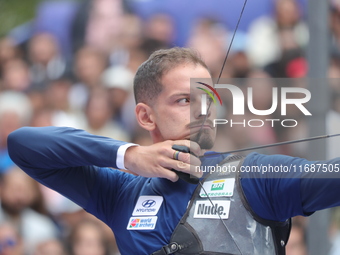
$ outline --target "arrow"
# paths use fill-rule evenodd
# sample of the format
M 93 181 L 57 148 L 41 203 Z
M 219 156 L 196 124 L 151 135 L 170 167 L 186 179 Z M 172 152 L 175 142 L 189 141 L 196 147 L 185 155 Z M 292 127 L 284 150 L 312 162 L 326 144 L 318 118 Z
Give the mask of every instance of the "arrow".
M 212 155 L 228 154 L 233 153 L 247 151 L 254 150 L 271 147 L 284 145 L 297 143 L 311 141 L 316 140 L 323 139 L 340 136 L 340 134 L 326 134 L 328 135 L 324 135 L 312 137 L 301 139 L 287 141 L 264 145 L 251 147 L 224 152 L 209 153 L 209 156 Z M 203 156 L 198 157 L 201 158 L 205 156 Z

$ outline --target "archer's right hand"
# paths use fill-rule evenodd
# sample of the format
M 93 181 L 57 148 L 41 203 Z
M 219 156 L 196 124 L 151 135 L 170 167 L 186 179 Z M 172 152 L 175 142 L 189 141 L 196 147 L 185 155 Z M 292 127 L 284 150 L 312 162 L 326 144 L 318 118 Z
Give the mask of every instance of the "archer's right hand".
M 173 169 L 196 176 L 200 178 L 203 174 L 198 170 L 201 162 L 197 156 L 203 155 L 202 151 L 197 143 L 186 140 L 182 140 L 170 141 L 170 140 L 147 146 L 131 146 L 125 151 L 124 164 L 127 170 L 131 171 L 132 173 L 146 177 L 159 177 L 168 179 L 174 182 L 178 180 L 178 175 L 170 169 Z M 193 155 L 189 153 L 179 152 L 177 161 L 174 157 L 176 150 L 172 149 L 172 145 L 180 145 L 188 147 Z

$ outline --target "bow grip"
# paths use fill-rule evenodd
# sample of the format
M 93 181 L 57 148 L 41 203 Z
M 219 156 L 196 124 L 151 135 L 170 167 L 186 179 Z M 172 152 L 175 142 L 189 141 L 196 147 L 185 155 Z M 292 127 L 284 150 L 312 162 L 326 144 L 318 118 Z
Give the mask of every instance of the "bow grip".
M 172 171 L 176 173 L 180 179 L 181 179 L 191 184 L 198 184 L 199 182 L 199 178 L 196 177 L 186 173 L 172 169 Z M 177 145 L 173 145 L 172 148 L 173 149 L 177 151 L 183 152 L 186 153 L 190 153 L 190 148 L 189 148 L 186 146 Z M 191 154 L 195 156 L 192 152 Z

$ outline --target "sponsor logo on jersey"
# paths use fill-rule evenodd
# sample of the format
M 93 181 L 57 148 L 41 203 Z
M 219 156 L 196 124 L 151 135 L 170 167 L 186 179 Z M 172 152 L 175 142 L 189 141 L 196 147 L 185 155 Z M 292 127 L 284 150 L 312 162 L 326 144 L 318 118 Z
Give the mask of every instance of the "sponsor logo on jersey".
M 152 216 L 150 217 L 130 217 L 129 222 L 127 226 L 127 230 L 151 230 L 155 228 L 157 221 L 157 216 Z
M 194 218 L 198 218 L 223 219 L 228 219 L 229 215 L 230 207 L 230 201 L 220 200 L 211 200 L 213 201 L 208 200 L 204 200 L 202 201 L 196 201 L 195 209 L 194 214 Z
M 151 199 L 147 199 L 149 200 L 144 200 L 146 201 L 142 202 L 142 206 L 145 208 L 155 207 L 154 206 L 156 205 L 156 201 Z
M 163 201 L 163 197 L 161 196 L 140 196 L 138 199 L 132 214 L 132 216 L 152 216 L 157 214 L 161 206 Z
M 203 183 L 203 188 L 201 188 L 200 193 L 200 197 L 229 197 L 233 196 L 233 195 L 235 180 L 234 178 L 225 178 L 227 179 L 222 179 L 211 181 L 207 181 Z
M 225 180 L 215 180 L 217 181 L 213 181 L 211 187 L 211 191 L 216 191 L 223 190 L 224 184 L 225 184 Z

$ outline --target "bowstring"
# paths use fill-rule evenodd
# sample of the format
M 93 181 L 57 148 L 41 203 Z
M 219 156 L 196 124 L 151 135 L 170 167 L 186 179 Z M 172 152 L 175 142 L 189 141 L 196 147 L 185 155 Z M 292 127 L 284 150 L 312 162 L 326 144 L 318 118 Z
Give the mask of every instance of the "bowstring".
M 248 0 L 245 0 L 235 29 L 231 40 L 225 57 L 223 62 L 222 67 L 217 80 L 217 85 L 219 82 L 221 77 L 227 60 L 230 53 L 231 47 L 232 45 L 237 31 L 244 12 L 246 5 Z M 233 238 L 230 231 L 228 227 L 225 223 L 219 213 L 218 216 L 227 232 L 231 237 L 231 238 L 235 244 L 240 254 L 242 255 L 241 249 Z M 212 100 L 210 100 L 207 110 L 207 114 L 205 116 L 201 126 L 198 132 L 197 139 L 197 141 L 199 141 L 203 128 L 204 125 L 207 119 L 208 115 L 212 102 Z M 202 184 L 201 180 L 199 180 L 199 184 L 206 195 L 212 206 L 214 206 L 214 205 L 211 199 Z
M 222 75 L 226 62 L 230 53 L 233 42 L 237 31 L 242 17 L 248 0 L 245 0 L 243 6 L 235 29 L 233 33 L 231 41 L 228 47 L 228 49 L 222 65 L 222 67 L 217 80 L 216 84 L 219 84 L 220 79 Z M 208 115 L 212 103 L 211 99 L 210 101 L 207 109 L 207 113 L 205 116 L 201 126 L 198 132 L 197 139 L 198 142 L 203 129 L 203 127 L 207 119 Z
M 230 231 L 229 230 L 228 226 L 227 226 L 218 212 L 217 213 L 217 214 L 219 218 L 223 224 L 224 228 L 228 231 L 227 232 L 231 237 L 231 238 L 235 244 L 237 248 L 241 255 L 243 255 L 243 254 L 240 248 L 237 243 L 234 239 Z M 201 181 L 199 181 L 199 183 L 202 189 L 210 202 L 213 207 L 211 208 L 214 208 L 214 205 L 212 201 L 204 187 Z

